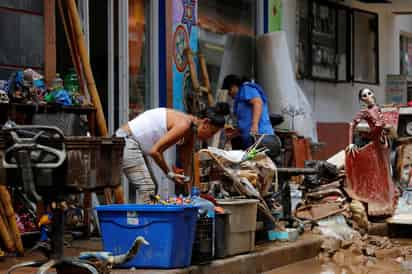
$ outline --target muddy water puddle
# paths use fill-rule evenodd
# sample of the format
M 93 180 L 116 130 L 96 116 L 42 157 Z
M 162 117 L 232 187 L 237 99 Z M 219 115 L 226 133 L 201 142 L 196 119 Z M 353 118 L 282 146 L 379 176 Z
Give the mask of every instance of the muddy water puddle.
M 371 274 L 393 274 L 398 273 L 407 274 L 412 274 L 412 239 L 391 239 L 373 236 L 369 236 L 367 240 L 354 242 L 350 245 L 341 245 L 340 249 L 333 249 L 334 242 L 325 240 L 322 245 L 323 251 L 315 258 L 303 261 L 272 270 L 264 274 Z
M 336 263 L 330 262 L 323 263 L 317 258 L 313 259 L 307 260 L 279 268 L 273 270 L 264 274 L 367 274 L 371 273 L 376 274 L 391 274 L 400 273 L 404 274 L 408 273 L 412 274 L 412 270 L 409 271 L 404 267 L 400 264 L 396 262 L 376 262 L 372 265 L 367 266 L 354 264 L 342 266 L 337 265 Z

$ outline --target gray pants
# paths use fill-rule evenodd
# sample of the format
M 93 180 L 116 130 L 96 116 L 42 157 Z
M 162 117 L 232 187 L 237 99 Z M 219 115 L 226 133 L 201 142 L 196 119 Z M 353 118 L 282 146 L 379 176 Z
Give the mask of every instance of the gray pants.
M 127 136 L 127 137 L 120 135 L 124 132 L 119 132 L 121 130 L 117 130 L 116 135 L 120 137 L 125 137 L 125 145 L 124 149 L 122 167 L 123 171 L 129 182 L 130 192 L 130 197 L 129 201 L 132 203 L 150 203 L 150 194 L 155 194 L 155 184 L 153 180 L 150 172 L 146 162 L 144 156 L 143 152 L 138 142 L 131 137 Z

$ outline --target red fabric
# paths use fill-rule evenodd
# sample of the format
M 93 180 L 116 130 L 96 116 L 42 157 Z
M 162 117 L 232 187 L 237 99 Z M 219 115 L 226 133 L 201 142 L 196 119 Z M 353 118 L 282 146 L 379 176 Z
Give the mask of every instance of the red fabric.
M 216 206 L 217 204 L 217 202 L 215 198 L 210 195 L 206 194 L 202 194 L 204 193 L 200 194 L 200 197 L 207 200 L 211 202 Z
M 351 198 L 364 202 L 368 204 L 368 211 L 369 215 L 374 216 L 389 215 L 393 214 L 396 197 L 395 192 L 395 188 L 389 170 L 388 154 L 388 149 L 375 142 L 371 142 L 366 146 L 359 150 L 358 153 L 353 156 L 347 153 L 346 158 L 347 189 L 346 189 Z

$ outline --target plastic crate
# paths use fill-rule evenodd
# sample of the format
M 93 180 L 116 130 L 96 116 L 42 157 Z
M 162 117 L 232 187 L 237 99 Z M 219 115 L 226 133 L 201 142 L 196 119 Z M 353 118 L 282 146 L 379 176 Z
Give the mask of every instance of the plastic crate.
M 162 268 L 166 269 L 175 268 L 182 268 L 190 265 L 197 218 L 198 208 L 193 206 L 135 205 L 130 204 L 128 205 L 114 205 L 100 206 L 96 208 L 98 215 L 101 228 L 104 250 L 117 254 L 125 253 L 131 246 L 136 237 L 143 236 L 151 245 L 141 247 L 137 255 L 131 261 L 119 267 L 124 268 Z
M 229 211 L 224 213 L 220 213 L 216 214 L 215 219 L 215 257 L 218 258 L 223 258 L 227 256 L 228 256 L 227 246 L 226 241 L 226 236 L 229 232 L 228 233 L 229 227 L 229 219 L 230 215 Z
M 198 219 L 196 226 L 196 230 L 195 239 L 193 244 L 192 259 L 192 264 L 200 264 L 207 263 L 213 260 L 214 256 L 214 218 L 203 217 L 203 218 Z
M 66 148 L 66 152 L 67 156 L 66 161 L 66 174 L 61 176 L 66 179 L 66 186 L 81 189 L 90 189 L 101 188 L 105 186 L 104 181 L 100 178 L 99 165 L 101 161 L 100 153 L 101 149 L 101 139 L 94 137 L 66 137 L 64 141 Z M 109 166 L 104 168 L 110 168 Z
M 119 138 L 115 137 L 107 138 L 101 137 L 101 148 L 100 155 L 101 157 L 98 166 L 100 177 L 105 186 L 117 186 L 121 184 L 122 166 L 123 150 L 125 142 L 123 138 Z
M 230 256 L 249 252 L 254 250 L 255 246 L 255 236 L 256 226 L 257 208 L 258 200 L 248 199 L 229 199 L 225 200 L 217 200 L 218 205 L 224 208 L 226 211 L 231 213 L 226 221 L 224 231 L 225 233 L 223 246 L 219 247 L 225 251 L 220 256 Z

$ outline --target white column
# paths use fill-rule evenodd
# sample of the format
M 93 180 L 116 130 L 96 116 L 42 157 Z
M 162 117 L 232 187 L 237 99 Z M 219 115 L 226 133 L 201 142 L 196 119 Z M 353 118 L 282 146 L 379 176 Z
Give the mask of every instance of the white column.
M 114 17 L 113 8 L 114 0 L 108 0 L 108 12 L 107 16 L 108 20 L 108 27 L 107 32 L 108 30 L 108 118 L 107 116 L 108 122 L 108 129 L 110 135 L 114 133 L 114 93 L 114 49 L 115 41 L 116 37 L 114 37 Z
M 159 0 L 146 1 L 150 6 L 150 19 L 149 17 L 150 23 L 150 42 L 149 40 L 150 46 L 150 78 L 149 76 L 150 82 L 150 107 L 154 108 L 159 106 L 159 45 L 159 23 L 158 18 L 159 14 Z
M 122 124 L 128 121 L 129 109 L 129 48 L 128 44 L 129 40 L 128 25 L 128 1 L 118 1 L 119 7 L 119 33 L 119 85 L 119 107 L 120 111 L 119 116 L 119 124 Z
M 128 40 L 129 42 L 128 33 L 128 0 L 122 0 L 118 2 L 118 12 L 119 10 L 118 19 L 118 38 L 119 62 L 118 69 L 119 77 L 119 94 L 114 95 L 119 97 L 119 125 L 125 124 L 128 120 L 129 100 L 129 51 Z M 125 200 L 129 202 L 129 186 L 128 181 L 125 176 L 122 176 L 122 183 L 125 195 Z
M 82 23 L 83 31 L 87 49 L 89 55 L 90 45 L 90 40 L 89 36 L 90 32 L 89 17 L 89 0 L 80 0 L 82 1 L 78 1 L 78 7 Z
M 257 33 L 255 34 L 260 35 L 264 33 L 264 1 L 269 1 L 267 0 L 258 0 L 256 4 L 256 21 L 255 19 Z

